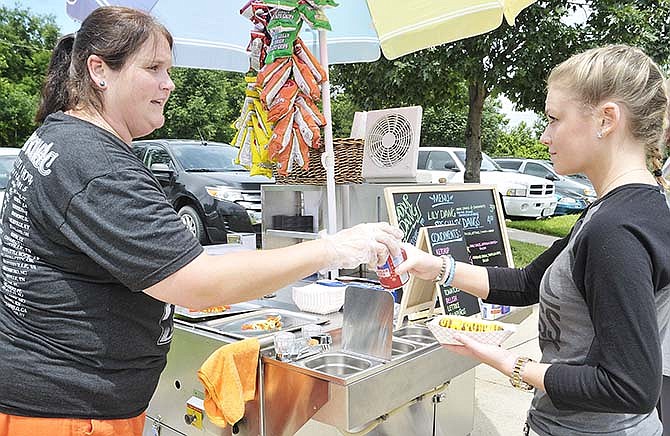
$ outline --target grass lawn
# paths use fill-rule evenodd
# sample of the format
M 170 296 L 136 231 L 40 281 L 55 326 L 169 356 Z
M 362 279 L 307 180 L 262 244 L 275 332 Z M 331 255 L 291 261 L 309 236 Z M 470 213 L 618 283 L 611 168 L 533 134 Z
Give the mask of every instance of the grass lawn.
M 580 215 L 578 214 L 573 214 L 569 215 L 566 215 L 536 220 L 522 220 L 516 221 L 506 220 L 506 227 L 559 237 L 563 237 L 567 235 Z
M 547 247 L 519 241 L 511 240 L 510 238 L 510 245 L 515 267 L 520 268 L 525 266 L 547 249 Z
M 538 220 L 524 220 L 514 221 L 506 220 L 506 227 L 559 237 L 563 237 L 567 235 L 580 215 L 578 214 L 567 215 Z M 545 250 L 546 247 L 514 240 L 510 240 L 510 244 L 514 261 L 515 267 L 523 267 L 529 263 Z

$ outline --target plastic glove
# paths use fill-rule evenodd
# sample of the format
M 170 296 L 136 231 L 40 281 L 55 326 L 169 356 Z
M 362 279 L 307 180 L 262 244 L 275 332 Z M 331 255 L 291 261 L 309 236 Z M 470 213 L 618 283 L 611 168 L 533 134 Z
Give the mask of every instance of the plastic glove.
M 320 234 L 325 246 L 328 263 L 324 270 L 339 268 L 354 268 L 361 264 L 367 264 L 373 268 L 386 262 L 389 254 L 398 255 L 400 251 L 400 242 L 403 235 L 401 230 L 386 223 L 367 223 L 357 225 L 351 228 L 342 230 L 332 235 L 326 234 L 323 230 Z
M 401 274 L 408 273 L 424 280 L 434 280 L 440 272 L 442 265 L 442 261 L 441 257 L 435 256 L 416 247 L 416 246 L 403 242 L 402 247 L 405 251 L 407 255 L 407 259 L 396 268 L 396 273 Z

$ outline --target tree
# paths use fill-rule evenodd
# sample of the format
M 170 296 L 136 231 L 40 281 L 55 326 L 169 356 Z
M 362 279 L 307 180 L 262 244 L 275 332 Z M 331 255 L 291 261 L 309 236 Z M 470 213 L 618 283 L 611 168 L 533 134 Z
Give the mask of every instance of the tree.
M 465 133 L 468 116 L 468 109 L 465 103 L 459 108 L 450 108 L 443 105 L 431 106 L 424 110 L 422 123 L 421 146 L 448 146 L 463 147 L 466 142 Z M 482 115 L 482 148 L 484 152 L 494 148 L 499 140 L 500 136 L 504 134 L 503 130 L 507 123 L 504 115 L 500 113 L 500 104 L 494 100 L 487 100 Z
M 150 138 L 165 138 L 204 139 L 210 141 L 230 142 L 235 132 L 230 125 L 240 114 L 240 110 L 245 97 L 245 83 L 243 74 L 199 69 L 181 68 L 173 68 L 171 75 L 176 87 L 172 93 L 164 111 L 166 120 L 164 126 L 151 134 Z
M 346 65 L 339 68 L 333 76 L 357 105 L 383 107 L 387 101 L 400 101 L 427 106 L 442 104 L 450 105 L 449 100 L 458 90 L 458 83 L 465 83 L 468 99 L 468 113 L 465 131 L 466 157 L 467 155 L 465 181 L 478 182 L 481 157 L 482 126 L 483 112 L 487 98 L 503 93 L 522 108 L 541 112 L 544 106 L 545 80 L 551 68 L 575 53 L 588 47 L 617 42 L 640 46 L 653 56 L 659 63 L 666 64 L 668 58 L 669 0 L 647 0 L 632 2 L 612 0 L 584 0 L 578 3 L 555 0 L 544 0 L 530 6 L 520 14 L 514 27 L 503 24 L 492 32 L 408 55 L 393 61 L 381 60 L 371 64 Z M 584 11 L 586 18 L 584 23 L 571 22 L 570 17 L 577 11 Z
M 401 92 L 401 88 L 412 86 L 402 82 L 405 78 L 402 71 L 408 64 L 402 63 L 397 71 L 391 67 L 385 74 L 376 77 L 398 85 L 391 85 L 392 92 L 379 93 L 378 83 L 373 80 L 361 80 L 361 76 L 354 77 L 354 74 L 367 74 L 371 64 L 343 65 L 331 67 L 331 79 L 336 90 L 331 98 L 334 137 L 349 136 L 355 111 L 371 110 L 412 105 L 419 105 L 423 107 L 421 146 L 464 146 L 465 142 L 464 134 L 467 118 L 467 101 L 463 97 L 466 88 L 464 82 L 457 80 L 457 76 L 450 78 L 451 82 L 439 87 L 431 86 L 419 89 L 411 89 Z M 500 103 L 492 100 L 485 105 L 482 124 L 483 133 L 483 150 L 493 147 L 506 124 L 504 117 L 500 112 Z M 346 92 L 343 83 L 352 84 L 351 88 L 359 89 L 358 92 Z M 355 71 L 364 68 L 365 73 Z
M 58 38 L 58 31 L 54 17 L 33 15 L 27 9 L 0 7 L 0 146 L 20 146 L 36 127 L 34 117 L 39 99 L 39 95 L 52 50 Z
M 492 157 L 510 157 L 510 156 L 534 159 L 549 159 L 549 153 L 547 147 L 538 140 L 538 135 L 522 121 L 520 124 L 512 129 L 508 132 L 501 134 L 495 146 L 486 151 Z

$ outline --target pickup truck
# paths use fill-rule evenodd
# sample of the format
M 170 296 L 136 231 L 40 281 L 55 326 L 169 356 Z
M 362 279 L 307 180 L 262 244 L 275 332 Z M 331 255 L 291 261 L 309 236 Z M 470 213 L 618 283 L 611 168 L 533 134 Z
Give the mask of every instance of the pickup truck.
M 482 152 L 482 161 L 480 169 L 480 183 L 495 186 L 501 198 L 505 216 L 509 218 L 520 218 L 529 219 L 552 216 L 557 205 L 553 182 L 545 179 L 520 173 L 503 171 L 490 157 Z M 435 183 L 464 183 L 465 163 L 465 148 L 453 147 L 421 147 L 419 151 L 417 181 Z

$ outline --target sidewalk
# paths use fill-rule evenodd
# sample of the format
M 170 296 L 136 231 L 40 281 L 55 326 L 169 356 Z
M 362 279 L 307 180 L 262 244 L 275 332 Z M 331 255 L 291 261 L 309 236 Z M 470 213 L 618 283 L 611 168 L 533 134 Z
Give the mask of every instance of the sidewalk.
M 520 391 L 512 387 L 507 377 L 486 365 L 480 365 L 476 368 L 475 379 L 475 407 L 474 424 L 472 436 L 499 436 L 520 435 L 533 394 Z M 531 357 L 535 360 L 539 360 L 541 353 L 537 342 L 538 309 L 536 304 L 532 314 L 518 326 L 518 330 L 503 346 L 514 351 L 520 355 Z
M 526 414 L 532 399 L 532 393 L 521 392 L 511 386 L 507 377 L 485 365 L 480 365 L 476 368 L 475 383 L 475 412 L 472 436 L 497 436 L 520 435 L 526 418 Z M 503 346 L 525 356 L 538 360 L 541 355 L 537 339 L 538 335 L 538 306 L 534 305 L 532 314 L 518 326 L 518 330 Z M 549 246 L 559 238 L 508 228 L 508 235 L 510 239 L 545 246 Z
M 552 245 L 556 240 L 561 239 L 553 236 L 546 235 L 510 228 L 508 226 L 507 231 L 509 239 L 548 247 Z

